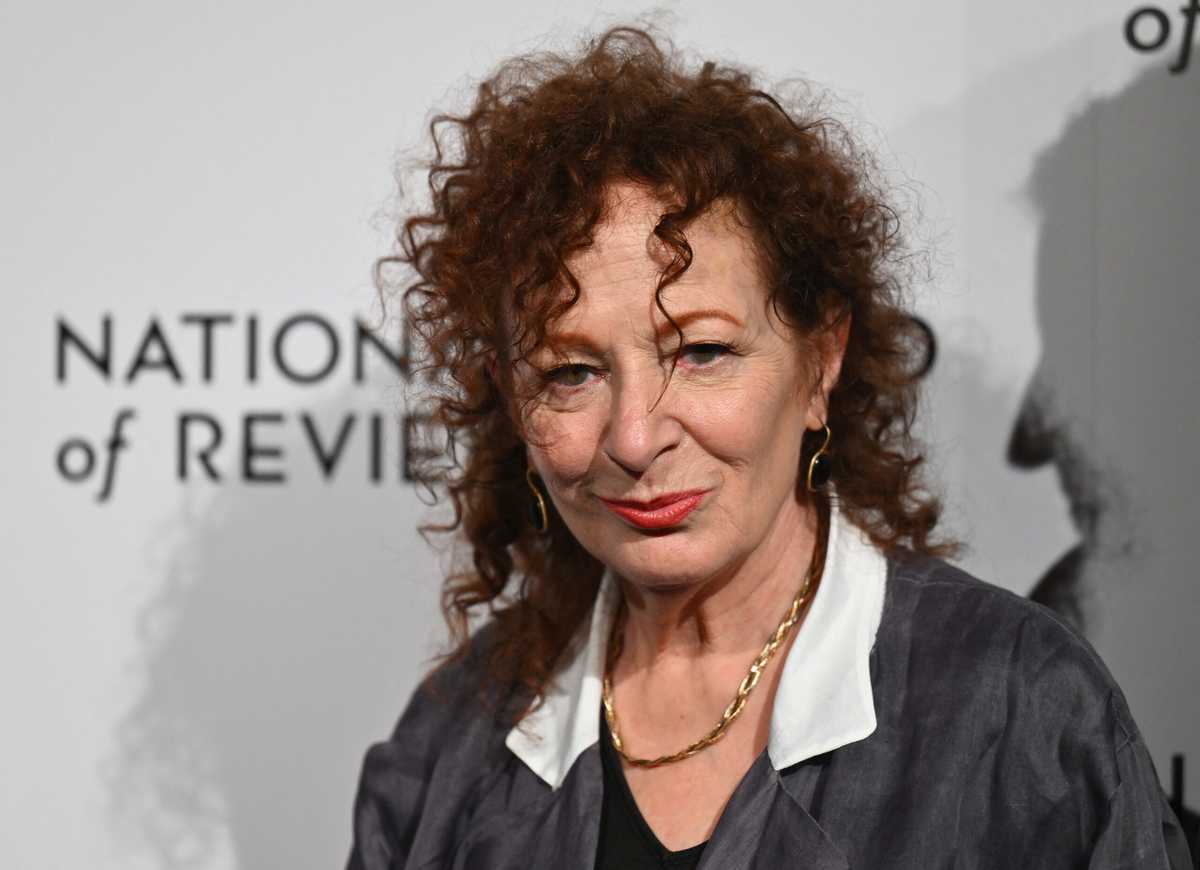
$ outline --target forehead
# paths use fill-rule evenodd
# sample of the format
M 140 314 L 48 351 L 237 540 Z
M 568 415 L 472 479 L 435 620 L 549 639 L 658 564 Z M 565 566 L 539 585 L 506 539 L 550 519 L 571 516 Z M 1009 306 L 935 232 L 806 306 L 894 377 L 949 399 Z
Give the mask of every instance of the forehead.
M 566 259 L 566 263 L 582 287 L 580 300 L 562 317 L 562 324 L 574 323 L 607 309 L 623 311 L 627 317 L 666 322 L 654 302 L 654 292 L 663 270 L 669 265 L 674 252 L 652 232 L 669 205 L 639 186 L 622 182 L 609 187 L 605 215 L 594 230 L 594 244 Z M 739 224 L 731 202 L 719 202 L 685 228 L 684 234 L 694 256 L 686 271 L 662 290 L 661 299 L 669 312 L 705 307 L 723 309 L 745 322 L 760 314 L 766 293 L 750 231 Z

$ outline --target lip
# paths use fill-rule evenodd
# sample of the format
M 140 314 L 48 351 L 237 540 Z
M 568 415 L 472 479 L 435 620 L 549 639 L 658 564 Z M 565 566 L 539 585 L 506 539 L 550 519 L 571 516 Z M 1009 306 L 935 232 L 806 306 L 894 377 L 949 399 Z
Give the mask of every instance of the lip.
M 699 505 L 708 490 L 694 490 L 663 495 L 649 502 L 617 501 L 601 498 L 602 502 L 614 513 L 640 528 L 655 529 L 665 528 L 678 524 Z

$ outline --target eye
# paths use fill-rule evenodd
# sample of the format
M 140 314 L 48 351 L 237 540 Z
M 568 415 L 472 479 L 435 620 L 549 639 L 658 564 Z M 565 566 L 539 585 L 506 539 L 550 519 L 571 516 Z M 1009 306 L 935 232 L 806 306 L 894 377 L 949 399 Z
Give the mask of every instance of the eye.
M 736 353 L 730 346 L 717 342 L 701 342 L 684 346 L 680 353 L 700 358 L 698 362 L 699 367 L 708 367 L 724 355 Z
M 590 367 L 582 364 L 569 364 L 550 369 L 543 374 L 544 381 L 552 385 L 568 388 L 575 388 L 583 386 L 586 382 L 585 380 L 576 380 L 577 377 L 584 377 L 592 371 Z

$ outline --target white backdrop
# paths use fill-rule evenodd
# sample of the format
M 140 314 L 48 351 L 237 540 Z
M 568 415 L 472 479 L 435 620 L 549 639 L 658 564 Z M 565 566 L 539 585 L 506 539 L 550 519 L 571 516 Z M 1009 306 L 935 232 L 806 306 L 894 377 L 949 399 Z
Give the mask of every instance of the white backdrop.
M 0 277 L 6 302 L 0 611 L 3 759 L 0 769 L 0 860 L 6 867 L 257 868 L 341 867 L 348 847 L 351 800 L 363 750 L 388 732 L 443 629 L 435 604 L 442 563 L 414 532 L 429 510 L 397 472 L 404 385 L 377 353 L 366 383 L 353 378 L 353 318 L 375 316 L 369 266 L 389 246 L 395 154 L 419 146 L 432 111 L 465 108 L 473 86 L 502 56 L 570 41 L 648 9 L 637 3 L 414 4 L 416 3 L 6 3 L 0 13 L 0 67 L 7 131 L 0 145 Z M 679 45 L 756 67 L 770 80 L 799 75 L 829 87 L 904 190 L 911 237 L 934 254 L 935 271 L 916 299 L 940 341 L 924 421 L 951 527 L 972 545 L 961 564 L 982 577 L 1027 595 L 1050 565 L 1079 544 L 1072 574 L 1087 592 L 1090 635 L 1127 694 L 1165 784 L 1172 753 L 1187 753 L 1190 804 L 1200 792 L 1200 696 L 1195 666 L 1200 603 L 1188 548 L 1196 515 L 1196 252 L 1184 242 L 1196 224 L 1197 70 L 1165 71 L 1179 56 L 1185 19 L 1164 5 L 1173 30 L 1159 52 L 1135 52 L 1122 35 L 1132 0 L 779 3 L 666 3 Z M 317 314 L 336 331 L 342 355 L 319 384 L 292 384 L 271 364 L 271 339 L 289 316 Z M 223 428 L 210 481 L 195 460 L 179 480 L 177 426 L 184 412 L 207 414 Z M 113 334 L 110 377 L 72 350 L 63 378 L 56 377 L 56 330 L 60 321 L 96 347 L 107 314 Z M 319 367 L 328 337 L 310 320 L 288 333 L 285 356 L 301 371 Z M 232 318 L 213 333 L 212 372 L 204 378 L 201 331 L 182 317 L 218 313 Z M 346 424 L 345 453 L 328 479 L 322 476 L 311 440 L 328 447 Z M 285 482 L 248 482 L 240 465 L 246 424 L 259 448 L 250 470 Z M 68 449 L 67 480 L 55 460 L 70 438 L 88 442 L 96 460 L 85 478 L 81 446 Z M 259 330 L 259 373 L 247 377 L 250 320 Z M 106 447 L 121 409 L 129 409 L 119 450 Z M 1023 453 L 1018 468 L 1006 457 L 1018 418 Z M 372 435 L 377 433 L 385 479 L 372 480 Z M 127 378 L 153 323 L 162 329 Z M 1139 40 L 1152 40 L 1154 21 L 1140 21 Z

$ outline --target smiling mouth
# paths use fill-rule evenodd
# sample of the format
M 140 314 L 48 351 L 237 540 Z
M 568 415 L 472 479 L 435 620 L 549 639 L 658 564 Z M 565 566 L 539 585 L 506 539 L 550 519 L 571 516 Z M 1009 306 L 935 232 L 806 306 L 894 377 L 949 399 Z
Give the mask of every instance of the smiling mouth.
M 700 504 L 708 490 L 700 490 L 672 494 L 660 497 L 650 502 L 615 501 L 601 498 L 602 502 L 614 513 L 638 527 L 649 529 L 658 529 L 665 528 L 678 524 Z

